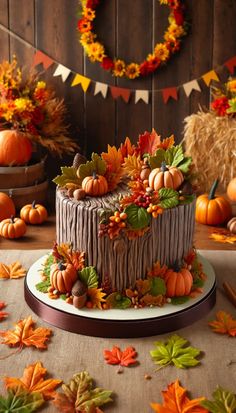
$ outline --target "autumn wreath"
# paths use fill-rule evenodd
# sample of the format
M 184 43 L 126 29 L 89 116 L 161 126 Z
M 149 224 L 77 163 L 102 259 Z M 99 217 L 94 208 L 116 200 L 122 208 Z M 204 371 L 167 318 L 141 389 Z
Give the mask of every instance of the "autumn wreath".
M 104 45 L 97 40 L 97 35 L 93 32 L 94 27 L 93 24 L 96 18 L 96 9 L 103 0 L 80 0 L 82 8 L 82 16 L 78 21 L 78 30 L 81 34 L 80 41 L 87 55 L 91 62 L 99 61 L 102 68 L 108 71 L 111 71 L 112 75 L 118 77 L 123 77 L 125 76 L 130 79 L 134 79 L 142 76 L 146 76 L 152 73 L 167 63 L 171 56 L 171 55 L 180 50 L 180 40 L 186 33 L 186 23 L 184 19 L 184 4 L 183 0 L 159 0 L 160 4 L 167 5 L 170 9 L 170 13 L 168 19 L 169 25 L 164 34 L 164 41 L 155 45 L 153 50 L 142 63 L 137 63 L 133 62 L 128 64 L 123 60 L 119 58 L 111 58 L 106 51 Z

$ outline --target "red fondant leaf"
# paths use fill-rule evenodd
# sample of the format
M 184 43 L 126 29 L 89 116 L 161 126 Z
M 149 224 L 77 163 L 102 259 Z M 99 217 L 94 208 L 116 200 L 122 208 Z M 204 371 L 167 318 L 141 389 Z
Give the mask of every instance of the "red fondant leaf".
M 136 364 L 137 362 L 136 358 L 137 354 L 136 350 L 132 347 L 128 347 L 123 351 L 121 351 L 119 347 L 115 346 L 113 346 L 112 350 L 104 350 L 104 359 L 106 360 L 107 364 L 118 365 L 119 365 L 127 367 L 130 365 Z
M 230 336 L 235 337 L 236 335 L 236 320 L 234 319 L 233 319 L 232 315 L 227 313 L 223 311 L 220 311 L 216 313 L 216 320 L 213 321 L 208 323 L 211 328 L 212 326 L 213 331 L 217 333 L 226 334 Z
M 139 134 L 138 148 L 139 151 L 142 157 L 145 153 L 149 153 L 150 155 L 154 155 L 161 142 L 160 136 L 158 135 L 154 129 L 153 129 L 151 133 L 150 133 L 146 131 L 144 134 L 140 135 Z

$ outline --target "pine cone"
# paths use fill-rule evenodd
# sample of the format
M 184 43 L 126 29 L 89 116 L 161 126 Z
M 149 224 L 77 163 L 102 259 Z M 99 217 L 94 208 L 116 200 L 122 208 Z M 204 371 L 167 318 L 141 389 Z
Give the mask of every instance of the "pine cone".
M 76 169 L 78 169 L 80 165 L 86 163 L 86 159 L 82 154 L 78 153 L 76 153 L 76 155 L 74 157 L 73 163 L 73 167 Z

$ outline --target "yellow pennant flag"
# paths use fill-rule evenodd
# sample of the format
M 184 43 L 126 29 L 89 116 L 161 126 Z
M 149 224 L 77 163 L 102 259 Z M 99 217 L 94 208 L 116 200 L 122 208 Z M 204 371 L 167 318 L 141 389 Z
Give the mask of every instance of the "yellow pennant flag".
M 213 70 L 212 70 L 208 72 L 202 76 L 203 79 L 207 86 L 209 86 L 212 80 L 218 81 L 219 83 L 219 78 L 215 71 Z
M 84 92 L 86 92 L 88 88 L 90 83 L 91 83 L 91 79 L 90 79 L 79 74 L 76 74 L 71 85 L 71 87 L 75 86 L 79 84 L 81 84 L 81 86 Z

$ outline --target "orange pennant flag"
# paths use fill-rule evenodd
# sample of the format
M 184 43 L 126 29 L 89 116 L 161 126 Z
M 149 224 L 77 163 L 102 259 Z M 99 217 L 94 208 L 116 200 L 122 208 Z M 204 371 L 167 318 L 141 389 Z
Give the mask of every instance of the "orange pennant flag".
M 172 99 L 178 100 L 177 88 L 176 87 L 172 87 L 170 88 L 166 88 L 162 90 L 163 100 L 165 104 L 168 102 L 169 98 L 174 98 Z
M 116 87 L 110 86 L 111 93 L 113 98 L 116 99 L 119 97 L 122 97 L 125 102 L 128 103 L 130 96 L 131 93 L 129 89 L 120 88 Z
M 213 70 L 212 70 L 208 72 L 202 76 L 203 79 L 207 86 L 209 86 L 212 80 L 218 81 L 219 83 L 219 78 L 215 71 Z
M 90 79 L 79 74 L 76 74 L 71 85 L 73 87 L 79 85 L 77 84 L 81 84 L 81 86 L 84 92 L 86 92 L 91 82 L 91 79 Z
M 54 62 L 51 58 L 42 52 L 38 50 L 37 50 L 35 54 L 34 55 L 33 63 L 33 67 L 38 66 L 36 65 L 42 64 L 44 68 L 44 69 L 48 69 Z
M 236 67 L 236 56 L 233 57 L 224 63 L 224 66 L 226 66 L 231 74 L 235 73 L 234 72 L 234 68 Z

